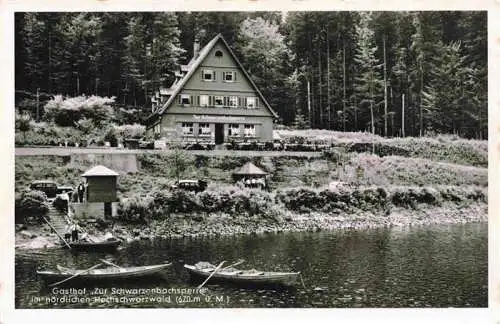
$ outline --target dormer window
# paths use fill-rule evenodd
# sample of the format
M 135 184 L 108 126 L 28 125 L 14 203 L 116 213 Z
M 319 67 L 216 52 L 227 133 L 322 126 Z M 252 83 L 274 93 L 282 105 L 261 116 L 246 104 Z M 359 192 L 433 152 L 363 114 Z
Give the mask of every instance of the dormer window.
M 223 81 L 226 82 L 234 82 L 236 79 L 236 72 L 232 71 L 227 71 L 223 72 Z
M 215 81 L 216 79 L 216 75 L 215 71 L 211 70 L 202 70 L 202 80 L 207 81 Z

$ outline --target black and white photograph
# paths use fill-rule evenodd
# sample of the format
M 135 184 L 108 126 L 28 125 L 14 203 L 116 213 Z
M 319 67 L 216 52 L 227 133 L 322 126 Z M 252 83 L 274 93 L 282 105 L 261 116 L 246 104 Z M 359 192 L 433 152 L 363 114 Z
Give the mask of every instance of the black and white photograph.
M 15 140 L 15 225 L 15 309 L 210 308 L 488 308 L 488 11 L 20 11 L 13 13 L 14 65 Z

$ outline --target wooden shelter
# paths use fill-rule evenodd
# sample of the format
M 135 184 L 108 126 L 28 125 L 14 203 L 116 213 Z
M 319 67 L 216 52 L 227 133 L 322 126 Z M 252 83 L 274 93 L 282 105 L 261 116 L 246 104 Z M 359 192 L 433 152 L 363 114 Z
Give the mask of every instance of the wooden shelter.
M 86 178 L 87 182 L 87 202 L 113 202 L 117 201 L 117 181 L 118 173 L 102 165 L 98 165 L 85 172 L 82 177 Z
M 266 180 L 268 173 L 264 171 L 251 162 L 247 162 L 246 164 L 242 166 L 239 170 L 233 173 L 233 178 L 235 182 L 242 181 L 246 187 L 258 187 L 260 188 L 267 187 Z
M 84 172 L 81 177 L 86 178 L 87 185 L 86 188 L 86 197 L 84 205 L 86 211 L 94 214 L 93 217 L 98 217 L 101 212 L 99 212 L 100 208 L 104 207 L 103 215 L 105 218 L 113 215 L 112 204 L 118 201 L 117 194 L 117 181 L 118 173 L 102 165 L 98 165 Z M 94 212 L 89 212 L 91 208 Z M 102 206 L 99 208 L 95 208 L 98 206 Z

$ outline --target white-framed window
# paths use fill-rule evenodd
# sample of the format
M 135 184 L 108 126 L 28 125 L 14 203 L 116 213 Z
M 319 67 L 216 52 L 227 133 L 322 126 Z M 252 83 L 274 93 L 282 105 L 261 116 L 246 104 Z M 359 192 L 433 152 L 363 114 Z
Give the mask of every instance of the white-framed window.
M 179 103 L 183 105 L 190 105 L 191 103 L 191 96 L 186 94 L 181 94 L 179 99 Z
M 239 136 L 240 133 L 239 128 L 239 124 L 229 124 L 228 127 L 228 136 Z
M 200 123 L 198 129 L 199 135 L 211 135 L 210 123 Z
M 224 104 L 224 97 L 222 96 L 214 96 L 214 105 L 218 107 L 222 107 Z
M 204 70 L 202 70 L 202 80 L 207 81 L 215 81 L 216 79 L 216 72 L 214 70 L 206 69 Z
M 207 95 L 200 95 L 200 106 L 205 107 L 209 105 L 209 96 Z
M 161 124 L 156 124 L 154 127 L 154 133 L 157 134 L 161 132 Z
M 236 96 L 229 96 L 228 102 L 228 106 L 233 107 L 237 107 L 238 105 L 238 97 Z
M 246 124 L 245 126 L 244 124 L 244 137 L 254 137 L 256 136 L 255 125 L 250 124 Z
M 257 107 L 257 98 L 255 97 L 247 97 L 246 100 L 246 107 L 252 109 Z
M 193 123 L 183 123 L 181 124 L 182 130 L 183 135 L 193 135 L 194 132 Z
M 236 80 L 236 72 L 234 71 L 224 71 L 223 74 L 223 81 L 226 82 L 235 82 Z

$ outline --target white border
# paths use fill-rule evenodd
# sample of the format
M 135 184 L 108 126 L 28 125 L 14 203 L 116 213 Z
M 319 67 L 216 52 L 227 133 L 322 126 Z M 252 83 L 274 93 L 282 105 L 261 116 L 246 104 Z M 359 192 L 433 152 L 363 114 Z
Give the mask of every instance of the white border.
M 497 273 L 500 269 L 497 244 L 499 228 L 495 215 L 497 202 L 494 198 L 499 196 L 500 169 L 495 167 L 498 161 L 500 147 L 498 142 L 500 127 L 498 110 L 500 102 L 498 94 L 499 90 L 500 67 L 496 63 L 500 54 L 500 0 L 453 0 L 386 0 L 333 0 L 297 0 L 284 2 L 269 0 L 180 0 L 173 1 L 107 0 L 83 1 L 51 0 L 34 0 L 26 1 L 0 0 L 0 73 L 0 132 L 2 140 L 0 147 L 3 175 L 0 187 L 0 232 L 0 323 L 98 323 L 107 322 L 136 323 L 146 321 L 156 322 L 197 321 L 208 323 L 234 322 L 251 323 L 269 321 L 296 323 L 309 321 L 332 320 L 336 322 L 361 323 L 450 323 L 500 323 L 498 308 L 499 304 L 498 277 Z M 488 10 L 489 124 L 489 195 L 490 199 L 489 236 L 489 309 L 480 309 L 136 309 L 74 310 L 14 310 L 14 214 L 13 210 L 14 192 L 14 123 L 14 33 L 14 11 L 187 11 L 212 10 L 216 11 L 269 10 L 283 11 L 306 10 Z

